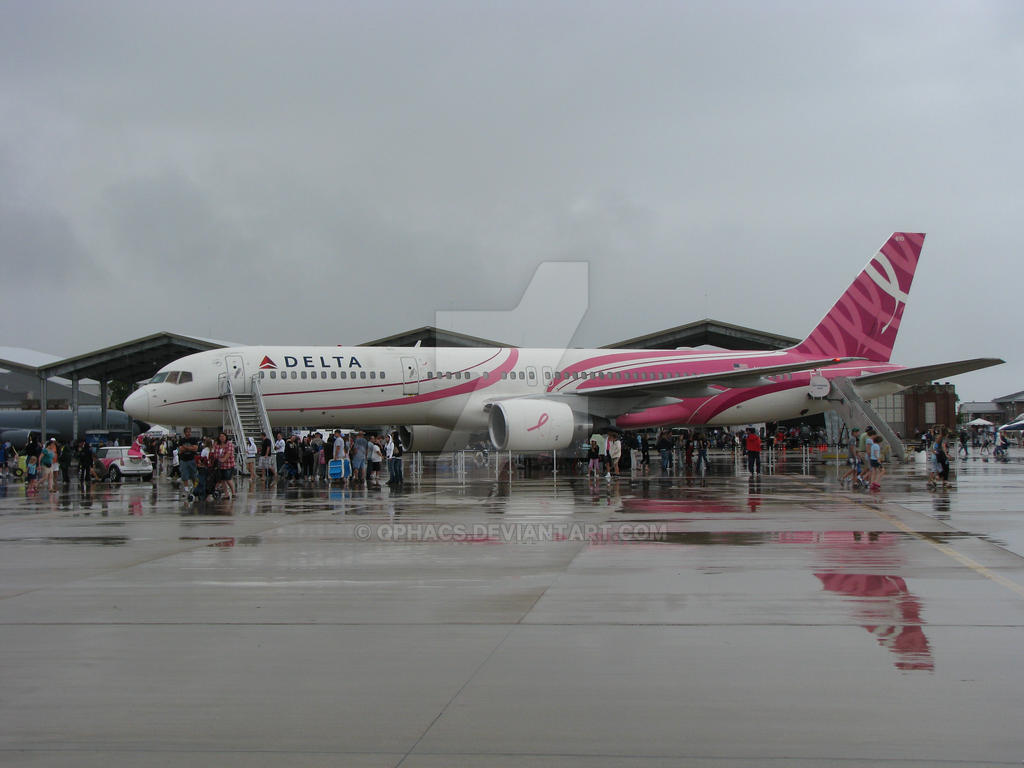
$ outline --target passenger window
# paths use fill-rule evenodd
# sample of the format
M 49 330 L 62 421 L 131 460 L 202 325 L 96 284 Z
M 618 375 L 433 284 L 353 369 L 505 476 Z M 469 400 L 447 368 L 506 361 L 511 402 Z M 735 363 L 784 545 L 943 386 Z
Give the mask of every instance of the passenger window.
M 375 379 L 376 377 L 376 372 L 374 371 L 370 371 L 369 374 L 369 378 L 371 379 Z
M 258 376 L 260 379 L 264 379 L 265 377 L 265 371 L 260 371 L 258 375 Z
M 297 372 L 295 371 L 291 371 L 291 376 L 290 378 L 294 380 L 295 379 L 297 378 Z
M 345 371 L 341 371 L 340 370 L 339 375 L 341 379 L 346 379 L 347 377 L 347 372 Z
M 272 379 L 276 379 L 277 375 L 277 372 L 272 370 L 271 372 L 270 370 L 270 378 Z
M 490 372 L 486 371 L 484 373 L 483 371 L 482 377 L 485 379 L 489 379 L 489 373 Z
M 331 373 L 331 378 L 333 379 L 337 379 L 338 375 L 338 373 L 336 370 L 332 370 Z
M 383 371 L 381 371 L 379 377 L 380 379 L 384 379 L 385 377 L 385 372 Z
M 360 371 L 360 378 L 362 379 L 366 379 L 366 372 L 364 371 Z

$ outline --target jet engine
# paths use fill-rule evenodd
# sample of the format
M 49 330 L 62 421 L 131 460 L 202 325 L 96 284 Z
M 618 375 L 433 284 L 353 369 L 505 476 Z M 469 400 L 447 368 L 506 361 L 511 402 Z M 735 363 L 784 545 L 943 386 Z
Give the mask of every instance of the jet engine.
M 491 441 L 498 450 L 522 451 L 563 449 L 590 436 L 593 426 L 589 418 L 580 416 L 567 404 L 553 400 L 524 398 L 496 402 L 492 404 L 489 419 L 489 433 Z

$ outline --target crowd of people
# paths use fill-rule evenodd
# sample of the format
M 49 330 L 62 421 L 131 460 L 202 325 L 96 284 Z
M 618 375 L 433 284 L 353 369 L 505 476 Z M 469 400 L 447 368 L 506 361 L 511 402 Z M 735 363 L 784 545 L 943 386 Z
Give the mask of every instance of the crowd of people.
M 34 432 L 19 452 L 9 440 L 0 444 L 0 483 L 6 483 L 23 473 L 27 493 L 32 496 L 42 491 L 52 494 L 58 494 L 62 488 L 70 485 L 75 467 L 79 483 L 84 485 L 103 478 L 102 465 L 97 465 L 94 448 L 83 438 L 73 444 L 69 442 L 62 443 L 53 437 L 43 442 Z M 19 458 L 24 458 L 24 470 L 19 469 Z
M 180 481 L 183 495 L 190 499 L 232 498 L 237 494 L 236 477 L 240 472 L 248 477 L 250 491 L 258 484 L 266 488 L 335 483 L 354 488 L 380 488 L 382 482 L 394 487 L 404 483 L 402 448 L 398 433 L 369 434 L 359 431 L 313 432 L 288 436 L 262 434 L 258 441 L 248 437 L 243 446 L 244 467 L 236 466 L 236 446 L 223 430 L 216 439 L 195 437 L 187 427 L 181 436 L 138 437 L 129 452 L 154 457 L 157 473 Z M 760 476 L 762 446 L 784 451 L 791 446 L 824 441 L 824 436 L 810 429 L 779 430 L 764 434 L 751 427 L 741 431 L 715 430 L 710 432 L 662 430 L 651 438 L 645 433 L 609 432 L 602 441 L 590 440 L 583 460 L 588 478 L 610 480 L 624 473 L 650 474 L 652 450 L 657 451 L 662 475 L 671 473 L 678 461 L 689 471 L 706 472 L 710 469 L 708 454 L 713 448 L 732 450 L 743 456 L 749 477 Z M 22 456 L 27 493 L 57 493 L 71 481 L 75 464 L 79 482 L 84 485 L 105 477 L 94 450 L 84 439 L 62 445 L 52 438 L 44 442 L 32 434 L 20 453 L 9 441 L 0 443 L 0 482 L 8 482 Z M 842 487 L 880 489 L 889 447 L 873 427 L 851 429 L 845 444 L 847 468 L 840 480 Z M 922 436 L 919 450 L 925 451 L 929 488 L 950 488 L 950 456 L 967 456 L 976 439 L 963 430 L 958 433 L 936 424 Z

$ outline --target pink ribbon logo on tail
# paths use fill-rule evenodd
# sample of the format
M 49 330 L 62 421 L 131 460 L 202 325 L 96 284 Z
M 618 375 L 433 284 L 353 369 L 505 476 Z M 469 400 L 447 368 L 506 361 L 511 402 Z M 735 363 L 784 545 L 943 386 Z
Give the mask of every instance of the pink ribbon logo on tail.
M 549 418 L 548 413 L 544 412 L 541 416 L 538 422 L 535 426 L 527 428 L 526 432 L 527 431 L 533 431 L 538 429 L 548 422 Z

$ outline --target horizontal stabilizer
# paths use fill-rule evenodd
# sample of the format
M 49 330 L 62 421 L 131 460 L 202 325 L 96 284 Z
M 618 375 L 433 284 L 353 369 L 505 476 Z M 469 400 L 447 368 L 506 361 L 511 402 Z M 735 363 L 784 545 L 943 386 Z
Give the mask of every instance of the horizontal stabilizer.
M 925 383 L 1001 364 L 1006 361 L 996 358 L 976 358 L 967 360 L 913 367 L 873 374 L 868 374 L 851 379 L 855 385 L 873 384 L 890 382 L 905 386 Z

